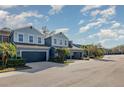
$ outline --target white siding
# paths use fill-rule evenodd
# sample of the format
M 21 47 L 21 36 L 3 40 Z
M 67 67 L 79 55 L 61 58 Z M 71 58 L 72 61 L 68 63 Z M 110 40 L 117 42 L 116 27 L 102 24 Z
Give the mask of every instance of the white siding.
M 45 41 L 44 43 L 44 39 L 41 33 L 36 30 L 32 28 L 33 29 L 27 28 L 23 29 L 20 29 L 16 31 L 15 29 L 14 36 L 14 42 L 17 42 L 22 43 L 18 41 L 18 36 L 19 34 L 23 34 L 23 43 L 30 43 L 29 41 L 29 37 L 30 35 L 33 36 L 33 40 L 33 44 L 39 44 L 38 41 L 38 37 L 41 37 L 42 40 L 41 45 L 44 45 Z M 32 44 L 32 43 L 31 43 L 31 44 Z
M 52 43 L 51 41 L 52 45 L 53 46 L 66 47 L 68 47 L 68 44 L 69 40 L 62 34 L 58 34 L 53 36 L 52 37 Z M 55 38 L 57 42 L 56 43 L 55 45 L 54 40 Z M 62 46 L 60 43 L 62 39 Z M 67 44 L 65 46 L 65 40 Z

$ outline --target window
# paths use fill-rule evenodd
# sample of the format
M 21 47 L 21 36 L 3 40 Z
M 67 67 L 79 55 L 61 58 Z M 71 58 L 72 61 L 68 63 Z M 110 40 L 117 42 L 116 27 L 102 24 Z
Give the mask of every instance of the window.
M 65 41 L 65 45 L 67 45 L 67 41 Z
M 33 36 L 29 36 L 29 42 L 32 43 L 33 43 Z
M 54 44 L 57 44 L 57 40 L 55 38 L 54 40 Z
M 9 36 L 1 35 L 0 36 L 0 42 L 8 42 L 9 40 Z
M 8 42 L 9 40 L 9 36 L 3 36 L 3 42 Z
M 60 40 L 60 45 L 62 45 L 62 40 Z
M 38 43 L 41 43 L 41 37 L 38 37 Z
M 19 34 L 18 37 L 19 35 L 19 42 L 23 42 L 23 34 Z

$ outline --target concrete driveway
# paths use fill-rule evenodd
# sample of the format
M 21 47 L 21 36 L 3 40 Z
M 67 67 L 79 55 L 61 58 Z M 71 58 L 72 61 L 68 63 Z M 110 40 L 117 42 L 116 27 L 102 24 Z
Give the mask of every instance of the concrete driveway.
M 111 86 L 109 87 L 115 86 L 119 87 L 120 86 L 124 87 L 124 55 L 113 55 L 111 56 L 105 56 L 103 60 L 92 60 L 88 61 L 82 60 L 84 61 L 79 60 L 75 60 L 75 62 L 69 65 L 58 64 L 56 63 L 45 62 L 41 63 L 42 62 L 27 64 L 30 66 L 32 66 L 32 69 L 25 70 L 12 72 L 13 73 L 9 73 L 11 75 L 4 75 L 8 73 L 2 73 L 0 75 L 0 86 L 19 86 L 23 87 L 28 86 L 26 87 L 32 86 L 36 87 L 37 86 L 43 86 L 41 87 L 49 86 L 53 86 L 51 87 L 58 86 L 64 87 L 73 86 L 85 86 L 100 87 L 104 87 Z M 3 74 L 3 78 L 2 76 Z

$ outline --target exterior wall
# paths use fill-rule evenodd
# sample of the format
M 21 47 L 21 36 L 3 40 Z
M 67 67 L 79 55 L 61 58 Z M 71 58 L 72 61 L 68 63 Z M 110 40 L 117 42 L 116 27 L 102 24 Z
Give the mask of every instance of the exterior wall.
M 47 46 L 51 46 L 51 37 L 49 37 L 45 39 L 45 45 Z
M 40 49 L 28 48 L 17 48 L 17 55 L 22 57 L 22 52 L 24 51 L 28 51 L 41 52 L 46 52 L 46 59 L 48 62 L 49 56 L 49 49 L 46 49 L 42 48 L 44 49 Z
M 22 28 L 24 29 L 19 29 L 14 31 L 13 36 L 13 41 L 19 43 L 23 43 L 36 44 L 43 45 L 45 44 L 44 39 L 42 34 L 35 29 L 33 28 Z M 19 37 L 18 36 L 19 34 L 23 34 L 23 42 L 19 42 L 19 39 L 18 41 Z M 29 42 L 29 36 L 33 36 L 33 43 Z M 39 44 L 38 41 L 38 37 L 41 37 L 41 43 Z
M 68 47 L 68 44 L 69 40 L 62 34 L 58 34 L 53 36 L 52 35 L 51 42 L 51 46 L 64 47 Z M 54 40 L 55 38 L 57 42 L 55 45 Z M 60 43 L 61 39 L 62 41 L 62 46 Z M 65 40 L 67 44 L 65 46 Z

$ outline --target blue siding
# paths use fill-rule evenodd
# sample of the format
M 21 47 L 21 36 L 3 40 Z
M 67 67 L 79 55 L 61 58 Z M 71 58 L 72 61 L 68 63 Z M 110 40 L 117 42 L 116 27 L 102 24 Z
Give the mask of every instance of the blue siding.
M 52 38 L 50 37 L 49 37 L 45 39 L 45 45 L 47 46 L 51 46 L 52 42 Z

